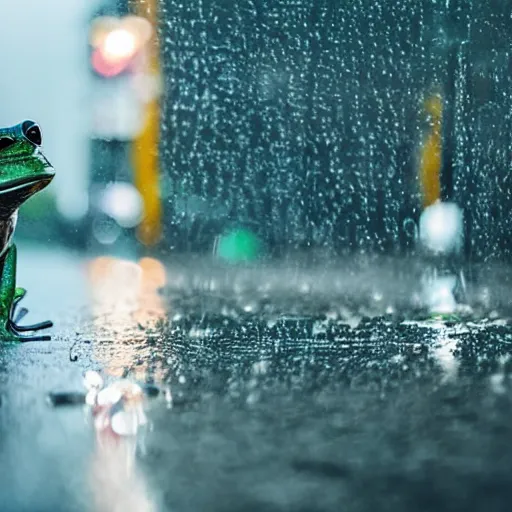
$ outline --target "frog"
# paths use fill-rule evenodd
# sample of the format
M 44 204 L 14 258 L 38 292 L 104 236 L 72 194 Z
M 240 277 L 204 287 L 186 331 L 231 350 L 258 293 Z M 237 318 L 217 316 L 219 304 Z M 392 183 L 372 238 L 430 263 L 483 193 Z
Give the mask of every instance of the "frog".
M 0 341 L 7 342 L 47 341 L 52 338 L 47 335 L 40 335 L 40 331 L 53 327 L 52 321 L 45 321 L 31 325 L 23 325 L 19 323 L 29 310 L 25 308 L 19 308 L 19 304 L 26 294 L 26 289 L 16 286 L 17 249 L 13 237 L 18 218 L 19 207 L 37 193 L 49 185 L 56 174 L 53 167 L 42 152 L 42 132 L 40 126 L 33 120 L 25 120 L 16 125 L 0 129 Z

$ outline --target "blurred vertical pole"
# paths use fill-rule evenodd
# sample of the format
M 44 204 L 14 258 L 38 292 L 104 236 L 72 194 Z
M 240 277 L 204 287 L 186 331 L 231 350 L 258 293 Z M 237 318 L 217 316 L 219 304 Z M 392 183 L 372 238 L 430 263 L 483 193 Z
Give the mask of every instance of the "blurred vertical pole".
M 429 128 L 420 148 L 420 163 L 418 172 L 422 195 L 423 208 L 430 206 L 441 198 L 441 173 L 443 145 L 442 142 L 443 106 L 442 96 L 439 91 L 435 91 L 434 93 L 428 96 L 424 104 L 424 113 L 428 116 L 429 124 Z
M 159 171 L 159 151 L 160 99 L 159 94 L 153 94 L 145 108 L 145 121 L 143 130 L 134 141 L 133 146 L 132 160 L 133 164 L 135 184 L 142 197 L 144 206 L 144 216 L 138 228 L 137 237 L 144 245 L 154 245 L 160 240 L 162 229 L 162 210 L 160 194 Z M 160 85 L 160 68 L 158 26 L 157 0 L 132 0 L 135 13 L 151 22 L 153 29 L 152 36 L 147 48 L 148 55 L 146 72 L 150 80 L 151 88 L 155 83 Z
M 438 9 L 433 24 L 445 34 L 437 48 L 445 70 L 442 87 L 438 85 L 427 97 L 424 106 L 424 114 L 428 115 L 429 125 L 427 133 L 422 142 L 419 175 L 422 192 L 423 209 L 439 200 L 444 201 L 454 201 L 454 179 L 456 163 L 456 142 L 455 138 L 457 85 L 457 76 L 460 71 L 458 62 L 460 51 L 461 39 L 469 38 L 469 34 L 463 34 L 468 30 L 471 18 L 464 15 L 467 10 L 465 0 L 452 0 L 443 7 Z

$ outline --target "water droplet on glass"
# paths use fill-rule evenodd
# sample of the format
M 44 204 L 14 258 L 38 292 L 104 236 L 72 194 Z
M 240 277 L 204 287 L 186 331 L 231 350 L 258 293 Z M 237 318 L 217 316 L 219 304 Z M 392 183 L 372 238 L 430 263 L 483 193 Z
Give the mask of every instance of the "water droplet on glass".
M 415 222 L 412 218 L 406 218 L 403 222 L 403 229 L 406 235 L 412 239 L 416 239 L 418 235 L 417 228 L 417 226 Z

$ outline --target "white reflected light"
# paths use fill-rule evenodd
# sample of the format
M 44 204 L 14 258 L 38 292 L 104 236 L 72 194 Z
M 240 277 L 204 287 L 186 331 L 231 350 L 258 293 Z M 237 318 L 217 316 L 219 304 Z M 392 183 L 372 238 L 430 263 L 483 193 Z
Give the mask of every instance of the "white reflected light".
M 460 365 L 460 362 L 456 356 L 455 353 L 457 346 L 457 340 L 446 335 L 441 331 L 440 335 L 433 348 L 432 353 L 436 361 L 440 367 L 443 373 L 442 378 L 442 383 L 447 383 L 453 381 L 457 378 Z
M 426 302 L 429 307 L 431 312 L 441 314 L 449 314 L 455 312 L 457 305 L 454 295 L 454 290 L 456 286 L 456 276 L 443 276 L 424 283 L 424 297 Z
M 439 202 L 425 209 L 420 218 L 419 225 L 419 232 L 420 242 L 424 248 L 437 252 L 458 252 L 462 249 L 463 239 L 463 210 L 453 203 L 443 202 Z
M 137 43 L 136 36 L 125 28 L 117 28 L 108 33 L 103 41 L 102 50 L 103 57 L 110 62 L 116 62 L 120 60 L 125 60 L 131 58 L 135 53 L 137 49 Z
M 135 226 L 141 221 L 143 210 L 143 202 L 141 196 L 134 186 L 129 183 L 115 183 L 108 186 L 104 191 L 100 200 L 100 206 L 103 212 L 110 216 L 123 228 L 130 228 Z

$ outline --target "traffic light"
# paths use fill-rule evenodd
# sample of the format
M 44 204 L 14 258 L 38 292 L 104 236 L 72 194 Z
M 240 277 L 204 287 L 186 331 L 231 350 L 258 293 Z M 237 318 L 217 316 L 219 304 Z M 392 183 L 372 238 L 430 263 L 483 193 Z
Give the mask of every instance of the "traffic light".
M 91 64 L 94 71 L 99 75 L 106 78 L 116 77 L 125 72 L 136 71 L 139 61 L 143 58 L 145 46 L 152 36 L 152 27 L 150 22 L 143 17 L 135 16 L 116 17 L 110 16 L 102 16 L 95 19 L 91 25 L 90 35 L 91 53 Z

